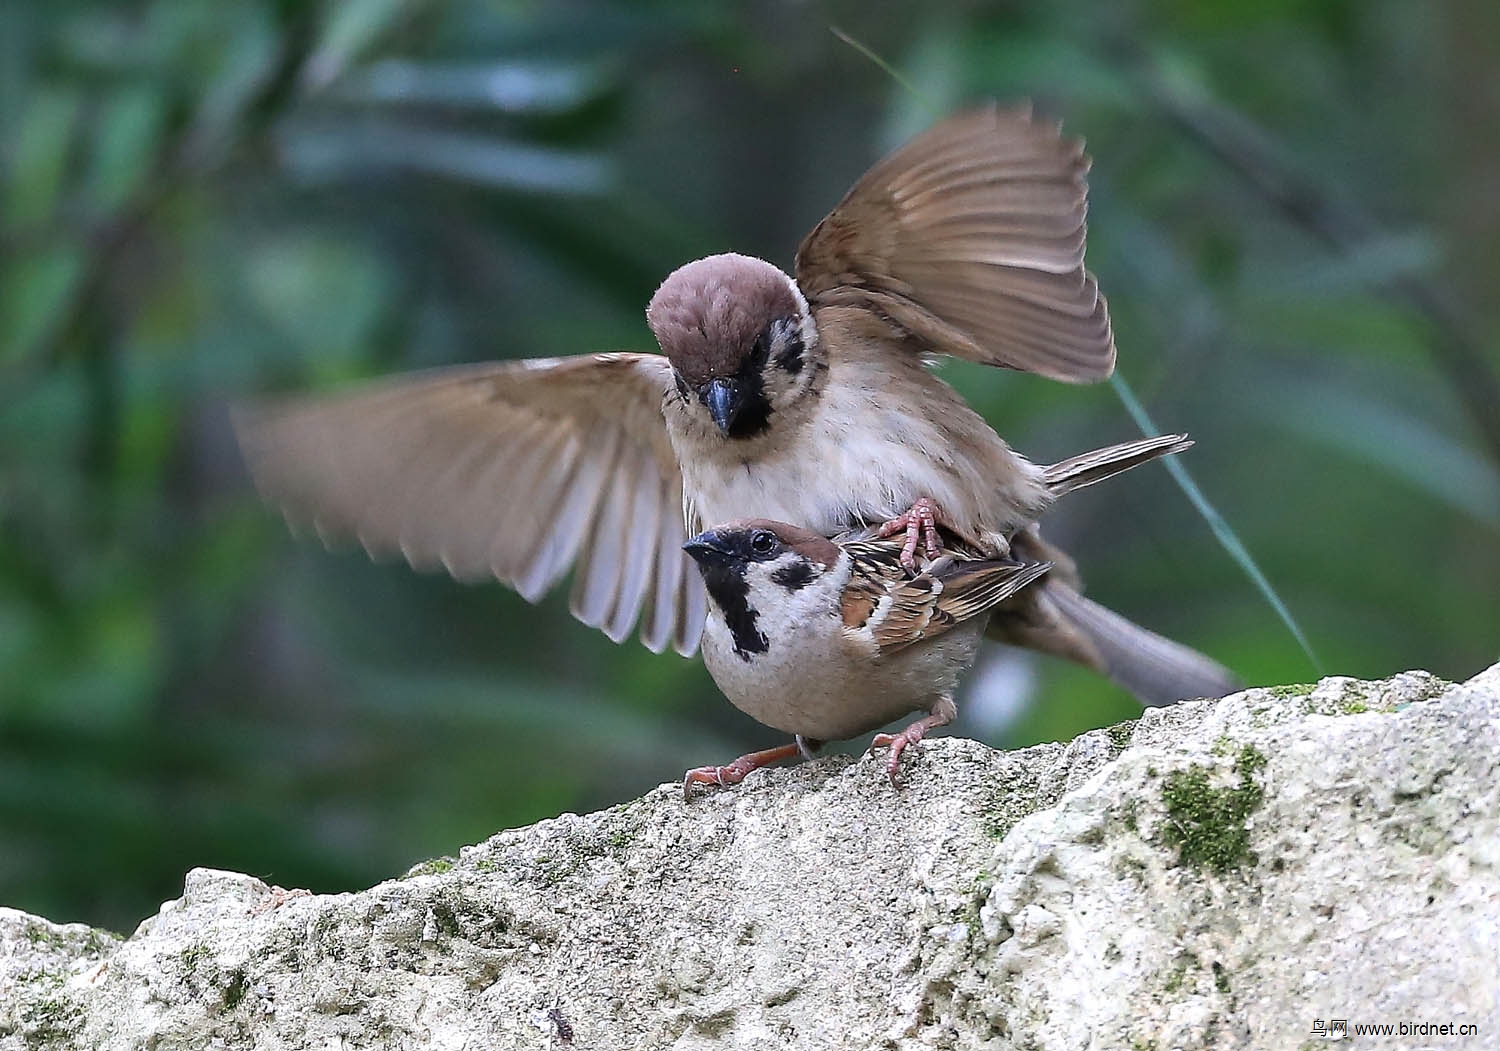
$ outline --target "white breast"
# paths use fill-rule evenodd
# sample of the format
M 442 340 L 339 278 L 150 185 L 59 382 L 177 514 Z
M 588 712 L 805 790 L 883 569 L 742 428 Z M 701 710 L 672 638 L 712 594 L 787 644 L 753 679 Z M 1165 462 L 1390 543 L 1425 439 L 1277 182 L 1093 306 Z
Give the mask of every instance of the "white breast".
M 948 386 L 920 366 L 879 361 L 834 360 L 826 387 L 799 419 L 773 414 L 770 437 L 752 442 L 726 442 L 714 435 L 699 435 L 683 411 L 668 412 L 668 423 L 683 472 L 684 500 L 690 531 L 743 518 L 770 518 L 831 535 L 862 524 L 880 523 L 904 513 L 919 497 L 933 498 L 954 525 L 974 536 L 1008 532 L 1034 517 L 1047 502 L 1040 470 L 1017 455 Z
M 821 617 L 803 616 L 791 623 L 778 606 L 759 610 L 758 625 L 768 640 L 765 652 L 740 654 L 721 614 L 711 607 L 701 643 L 704 662 L 719 688 L 735 706 L 765 725 L 818 741 L 850 739 L 931 706 L 939 696 L 951 696 L 961 673 L 972 663 L 986 618 L 976 618 L 935 638 L 877 658 L 870 647 L 858 646 L 846 633 L 834 608 Z

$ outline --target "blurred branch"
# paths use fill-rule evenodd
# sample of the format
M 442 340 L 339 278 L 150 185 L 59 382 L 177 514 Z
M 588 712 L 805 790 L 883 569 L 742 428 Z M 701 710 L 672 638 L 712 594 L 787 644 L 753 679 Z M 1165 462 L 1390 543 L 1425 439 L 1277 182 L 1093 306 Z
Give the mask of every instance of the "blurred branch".
M 1148 94 L 1175 124 L 1237 174 L 1296 225 L 1319 238 L 1339 252 L 1357 256 L 1368 245 L 1388 240 L 1389 236 L 1357 208 L 1297 170 L 1289 154 L 1246 116 L 1211 98 L 1201 88 L 1169 76 L 1159 65 L 1147 62 L 1141 66 Z M 1487 348 L 1475 320 L 1445 287 L 1425 275 L 1408 272 L 1391 276 L 1383 284 L 1427 321 L 1433 334 L 1432 356 L 1467 409 L 1494 461 L 1500 462 L 1500 378 L 1487 361 Z
M 492 187 L 541 193 L 586 194 L 603 192 L 611 180 L 610 164 L 597 153 L 570 151 L 381 120 L 368 120 L 350 128 L 327 120 L 287 120 L 277 129 L 275 140 L 280 161 L 295 176 L 314 181 L 342 178 L 362 178 L 389 172 L 416 172 Z

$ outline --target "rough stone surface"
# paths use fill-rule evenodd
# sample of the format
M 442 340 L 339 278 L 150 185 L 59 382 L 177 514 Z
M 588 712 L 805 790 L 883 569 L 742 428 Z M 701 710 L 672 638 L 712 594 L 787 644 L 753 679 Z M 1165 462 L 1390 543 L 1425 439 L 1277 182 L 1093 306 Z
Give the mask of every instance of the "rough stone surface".
M 1463 686 L 1411 672 L 1377 684 L 1341 679 L 1147 711 L 1141 721 L 1010 754 L 953 738 L 923 742 L 897 794 L 877 761 L 835 759 L 754 774 L 742 786 L 685 804 L 675 784 L 610 811 L 512 830 L 359 894 L 295 897 L 273 907 L 269 888 L 252 877 L 199 869 L 187 874 L 185 890 L 127 939 L 0 909 L 0 1048 L 507 1048 L 1172 1049 L 1320 1047 L 1313 1019 L 1478 1026 L 1478 1035 L 1351 1037 L 1349 1047 L 1500 1047 L 1500 664 Z

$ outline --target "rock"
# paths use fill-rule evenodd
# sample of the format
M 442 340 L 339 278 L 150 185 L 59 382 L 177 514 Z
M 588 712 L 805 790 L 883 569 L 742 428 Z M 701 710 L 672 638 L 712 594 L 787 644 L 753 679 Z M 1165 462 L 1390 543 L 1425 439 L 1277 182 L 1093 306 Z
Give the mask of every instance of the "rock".
M 357 895 L 278 896 L 254 877 L 194 869 L 183 892 L 126 939 L 0 909 L 0 1048 L 350 1048 L 1145 1049 L 1322 1047 L 1314 1023 L 1477 1026 L 1478 1037 L 1424 1033 L 1380 1046 L 1477 1047 L 1500 1033 L 1500 665 L 1459 687 L 1413 672 L 1376 684 L 1334 677 L 1312 687 L 1250 690 L 1223 700 L 1147 710 L 1140 721 L 1009 754 L 956 738 L 924 741 L 895 793 L 878 760 L 837 758 L 752 775 L 743 785 L 686 803 L 675 784 L 612 810 L 508 831 Z

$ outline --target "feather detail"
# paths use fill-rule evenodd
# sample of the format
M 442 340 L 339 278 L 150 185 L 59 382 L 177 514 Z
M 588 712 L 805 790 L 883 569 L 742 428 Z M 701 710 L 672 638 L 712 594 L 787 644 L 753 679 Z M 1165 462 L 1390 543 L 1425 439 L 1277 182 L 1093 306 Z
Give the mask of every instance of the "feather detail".
M 357 540 L 374 556 L 399 554 L 417 568 L 444 568 L 461 580 L 494 576 L 534 602 L 576 564 L 572 604 L 575 615 L 619 641 L 639 622 L 642 640 L 655 651 L 670 643 L 686 655 L 695 650 L 706 609 L 701 580 L 679 548 L 684 538 L 681 472 L 661 412 L 662 399 L 672 391 L 671 366 L 659 355 L 621 353 L 500 363 L 438 370 L 374 384 L 332 397 L 297 398 L 241 407 L 235 421 L 246 459 L 262 495 L 279 505 L 293 526 L 311 527 L 326 541 Z
M 935 560 L 913 578 L 900 565 L 901 543 L 893 541 L 854 541 L 842 545 L 851 562 L 851 576 L 843 591 L 841 612 L 846 630 L 868 636 L 882 654 L 937 636 L 968 619 L 984 614 L 1043 575 L 1052 567 L 1050 562 L 1023 562 L 1007 559 L 973 558 L 951 552 Z
M 797 253 L 796 279 L 816 318 L 827 308 L 855 306 L 881 314 L 915 337 L 921 353 L 938 353 L 1031 372 L 1070 382 L 1094 382 L 1112 374 L 1115 350 L 1106 304 L 1084 265 L 1088 159 L 1079 140 L 1061 137 L 1057 124 L 1032 117 L 1029 105 L 1006 110 L 992 105 L 942 122 L 875 164 L 806 238 Z
M 1054 499 L 1072 491 L 1094 484 L 1162 456 L 1175 454 L 1191 447 L 1194 443 L 1184 434 L 1169 434 L 1135 440 L 1099 449 L 1063 460 L 1045 468 L 1043 478 Z

